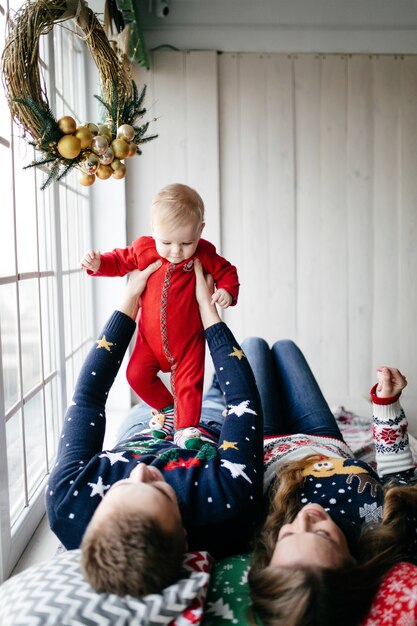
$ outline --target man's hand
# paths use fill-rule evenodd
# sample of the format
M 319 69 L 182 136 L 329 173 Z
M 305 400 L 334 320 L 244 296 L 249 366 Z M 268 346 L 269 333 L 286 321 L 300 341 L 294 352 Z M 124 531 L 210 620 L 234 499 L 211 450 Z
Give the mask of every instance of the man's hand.
M 200 259 L 195 259 L 194 264 L 194 269 L 196 277 L 196 285 L 195 292 L 197 303 L 198 301 L 200 315 L 204 329 L 205 329 L 212 325 L 221 321 L 215 305 L 212 302 L 212 297 L 214 289 L 213 278 L 211 275 L 204 276 L 202 265 Z
M 217 304 L 223 309 L 228 308 L 231 304 L 233 299 L 231 294 L 223 288 L 218 288 L 212 296 L 211 303 L 213 304 Z
M 377 367 L 377 396 L 383 398 L 389 398 L 395 396 L 403 390 L 407 385 L 406 377 L 396 368 L 390 368 L 385 366 Z
M 128 282 L 125 289 L 125 293 L 122 301 L 118 309 L 120 311 L 131 317 L 135 321 L 141 304 L 141 296 L 145 290 L 148 279 L 162 264 L 162 260 L 157 260 L 143 270 L 135 270 L 130 273 Z
M 93 250 L 88 250 L 90 251 L 86 252 L 80 262 L 80 264 L 83 269 L 92 271 L 93 273 L 97 272 L 100 266 L 101 262 L 101 252 Z

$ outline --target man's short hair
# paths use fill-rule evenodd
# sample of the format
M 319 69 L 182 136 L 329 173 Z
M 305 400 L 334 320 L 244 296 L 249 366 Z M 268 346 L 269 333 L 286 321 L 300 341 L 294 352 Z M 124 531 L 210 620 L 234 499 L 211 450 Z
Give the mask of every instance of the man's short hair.
M 141 597 L 150 593 L 157 593 L 177 580 L 180 575 L 185 549 L 185 534 L 181 524 L 173 531 L 167 532 L 152 518 L 131 510 L 119 511 L 108 513 L 105 519 L 93 520 L 87 528 L 81 546 L 81 565 L 85 577 L 96 591 Z

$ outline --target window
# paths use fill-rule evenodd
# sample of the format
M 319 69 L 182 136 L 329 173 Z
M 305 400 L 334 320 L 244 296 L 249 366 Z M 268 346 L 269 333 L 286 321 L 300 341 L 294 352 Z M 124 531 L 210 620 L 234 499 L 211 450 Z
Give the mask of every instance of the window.
M 0 93 L 0 166 L 2 174 L 0 246 L 0 458 L 0 575 L 6 579 L 43 514 L 43 490 L 55 456 L 62 418 L 78 372 L 92 338 L 92 308 L 91 285 L 79 268 L 79 259 L 90 244 L 90 219 L 88 190 L 79 186 L 74 172 L 58 184 L 54 183 L 43 192 L 39 189 L 44 179 L 44 173 L 21 169 L 32 160 L 31 148 L 21 137 L 19 128 L 12 124 L 3 89 Z M 41 65 L 51 107 L 57 118 L 71 114 L 79 122 L 86 121 L 85 90 L 85 46 L 71 31 L 71 24 L 66 21 L 65 26 L 56 26 L 48 37 L 43 37 L 41 43 Z M 3 49 L 6 13 L 17 9 L 0 1 L 0 53 Z

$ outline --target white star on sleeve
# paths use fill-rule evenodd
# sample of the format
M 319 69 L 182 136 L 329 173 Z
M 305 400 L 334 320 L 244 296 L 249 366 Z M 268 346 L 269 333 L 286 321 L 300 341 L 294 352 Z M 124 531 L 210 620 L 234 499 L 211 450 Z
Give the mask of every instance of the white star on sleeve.
M 115 452 L 107 451 L 100 455 L 99 454 L 100 458 L 107 457 L 110 462 L 110 463 L 112 467 L 116 462 L 120 461 L 121 462 L 128 463 L 129 461 L 128 459 L 124 458 L 125 451 L 119 452 Z
M 248 413 L 256 415 L 256 411 L 253 410 L 249 408 L 248 407 L 250 400 L 245 400 L 247 401 L 243 401 L 238 405 L 230 405 L 228 408 L 228 414 L 235 414 L 239 417 L 243 415 L 244 413 Z
M 90 492 L 90 497 L 94 497 L 96 495 L 100 495 L 101 498 L 105 497 L 104 496 L 104 492 L 108 490 L 110 487 L 110 485 L 104 485 L 102 479 L 101 475 L 98 479 L 97 483 L 88 483 L 88 484 L 92 489 L 91 494 Z
M 250 483 L 252 484 L 252 481 L 250 479 L 243 471 L 246 467 L 246 465 L 237 463 L 230 462 L 229 460 L 223 459 L 221 461 L 222 466 L 229 470 L 233 478 L 241 476 Z

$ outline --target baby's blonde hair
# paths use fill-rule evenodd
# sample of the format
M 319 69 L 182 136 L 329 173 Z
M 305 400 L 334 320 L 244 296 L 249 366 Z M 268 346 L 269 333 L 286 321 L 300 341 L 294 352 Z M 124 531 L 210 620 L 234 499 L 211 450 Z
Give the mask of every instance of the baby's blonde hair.
M 159 191 L 153 199 L 151 207 L 151 218 L 152 224 L 157 218 L 169 226 L 177 226 L 192 222 L 197 226 L 204 223 L 204 204 L 200 195 L 192 188 L 183 184 L 175 183 L 166 186 Z

